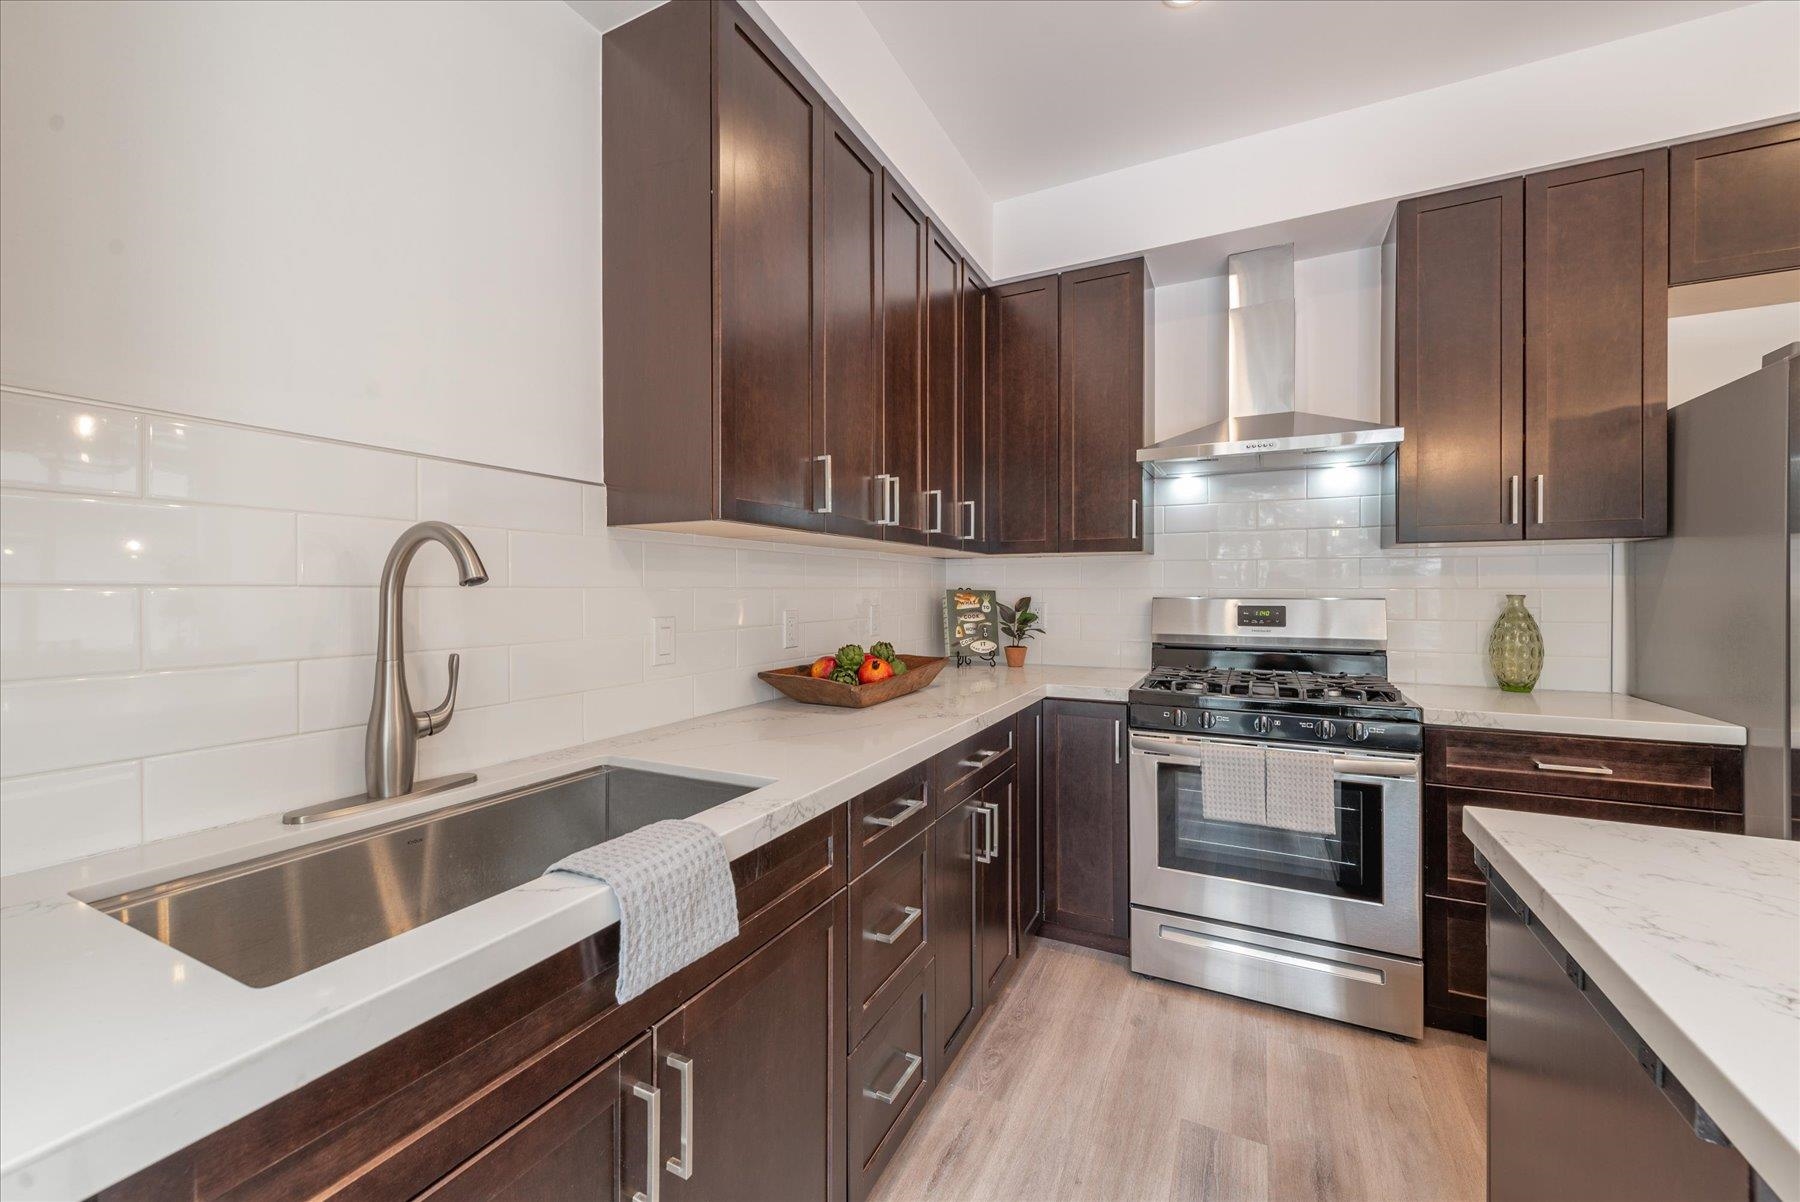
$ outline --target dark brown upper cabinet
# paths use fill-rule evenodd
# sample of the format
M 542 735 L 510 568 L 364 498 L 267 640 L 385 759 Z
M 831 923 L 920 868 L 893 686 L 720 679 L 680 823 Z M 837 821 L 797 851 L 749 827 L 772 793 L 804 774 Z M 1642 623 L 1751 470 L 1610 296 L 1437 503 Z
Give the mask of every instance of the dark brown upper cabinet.
M 925 484 L 926 388 L 925 339 L 928 224 L 898 181 L 889 176 L 885 182 L 882 235 L 883 337 L 884 482 L 888 490 L 885 508 L 888 540 L 921 544 L 927 541 Z
M 1153 303 L 1145 261 L 1140 258 L 1062 273 L 1059 279 L 1059 550 L 1071 552 L 1137 551 L 1146 548 L 1146 475 L 1136 460 L 1136 452 L 1146 441 L 1147 386 L 1154 373 L 1148 361 Z
M 1640 537 L 1666 534 L 1668 512 L 1666 463 L 1668 152 L 1656 150 L 1526 177 L 1525 465 L 1527 480 L 1527 539 Z
M 883 437 L 882 388 L 883 373 L 882 212 L 885 193 L 882 166 L 834 114 L 827 118 L 820 197 L 823 227 L 820 255 L 822 263 L 819 320 L 824 356 L 825 459 L 820 462 L 820 499 L 829 532 L 878 539 L 882 537 Z
M 986 473 L 982 519 L 987 548 L 996 552 L 1041 553 L 1058 551 L 1059 288 L 1057 275 L 1049 275 L 996 286 L 989 293 L 987 306 Z
M 1800 121 L 1794 121 L 1675 146 L 1670 150 L 1669 232 L 1669 282 L 1675 285 L 1800 268 Z
M 606 335 L 604 392 L 609 520 L 616 524 L 719 519 L 823 530 L 821 456 L 825 453 L 821 341 L 814 318 L 820 267 L 820 173 L 827 109 L 808 84 L 736 5 L 668 5 L 604 38 L 603 129 L 603 304 Z
M 955 525 L 963 550 L 985 550 L 986 405 L 986 323 L 988 290 L 972 266 L 965 261 L 962 272 L 961 416 L 960 483 Z
M 961 440 L 960 365 L 961 321 L 959 306 L 961 287 L 961 259 L 954 247 L 935 228 L 928 230 L 926 260 L 924 487 L 922 499 L 924 528 L 931 546 L 960 548 L 957 520 L 961 497 L 958 475 Z
M 1402 202 L 1393 225 L 1393 390 L 1397 420 L 1407 430 L 1394 464 L 1394 537 L 1399 543 L 1652 537 L 1666 532 L 1667 151 L 1656 150 Z
M 1401 202 L 1395 219 L 1394 316 L 1394 379 L 1396 422 L 1406 431 L 1397 453 L 1396 526 L 1400 542 L 1489 541 L 1523 536 L 1524 414 L 1524 184 L 1519 178 Z

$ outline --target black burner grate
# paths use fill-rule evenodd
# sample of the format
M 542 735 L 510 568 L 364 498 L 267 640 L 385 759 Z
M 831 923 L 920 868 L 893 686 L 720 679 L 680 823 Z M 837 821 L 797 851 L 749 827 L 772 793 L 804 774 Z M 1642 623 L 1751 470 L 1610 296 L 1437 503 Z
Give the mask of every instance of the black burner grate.
M 1214 668 L 1208 669 L 1161 669 L 1154 670 L 1142 683 L 1141 688 L 1198 696 L 1234 697 L 1256 700 L 1340 701 L 1379 705 L 1406 705 L 1403 695 L 1381 676 L 1315 673 L 1297 671 Z

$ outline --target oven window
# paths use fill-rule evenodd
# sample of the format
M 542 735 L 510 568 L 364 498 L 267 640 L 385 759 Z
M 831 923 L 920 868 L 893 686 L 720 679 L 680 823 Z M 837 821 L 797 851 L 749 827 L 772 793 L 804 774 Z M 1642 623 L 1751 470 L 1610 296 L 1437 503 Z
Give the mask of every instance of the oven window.
M 1335 829 L 1327 833 L 1300 832 L 1262 824 L 1209 817 L 1202 804 L 1200 768 L 1189 764 L 1162 763 L 1157 766 L 1158 861 L 1162 868 L 1295 889 L 1326 895 L 1379 901 L 1381 897 L 1382 786 L 1358 781 L 1337 781 L 1335 787 Z

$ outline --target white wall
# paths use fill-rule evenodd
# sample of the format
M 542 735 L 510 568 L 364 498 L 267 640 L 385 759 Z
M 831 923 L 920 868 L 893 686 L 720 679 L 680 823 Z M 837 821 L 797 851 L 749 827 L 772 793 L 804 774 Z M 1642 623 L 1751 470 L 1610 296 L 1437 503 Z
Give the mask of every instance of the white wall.
M 755 0 L 754 6 L 766 14 L 811 69 L 942 222 L 984 272 L 994 268 L 994 206 L 958 149 L 951 141 L 860 6 L 853 2 L 824 3 L 819 0 Z
M 1770 0 L 1687 23 L 1003 201 L 995 205 L 995 271 L 1004 278 L 1131 254 L 1237 230 L 1404 196 L 1771 119 L 1800 110 L 1800 72 L 1794 68 L 1800 39 L 1800 4 Z
M 1296 396 L 1300 409 L 1372 422 L 1381 419 L 1380 373 L 1381 251 L 1376 247 L 1295 262 L 1296 327 Z M 1228 342 L 1226 279 L 1220 276 L 1155 289 L 1155 410 L 1151 424 L 1158 441 L 1226 417 Z
M 1760 368 L 1764 354 L 1800 340 L 1800 301 L 1741 309 L 1674 317 L 1668 322 L 1668 400 L 1673 407 Z
M 47 3 L 7 0 L 0 17 L 0 383 L 595 481 L 600 480 L 598 90 L 600 35 L 557 0 L 325 4 L 264 0 L 255 4 Z

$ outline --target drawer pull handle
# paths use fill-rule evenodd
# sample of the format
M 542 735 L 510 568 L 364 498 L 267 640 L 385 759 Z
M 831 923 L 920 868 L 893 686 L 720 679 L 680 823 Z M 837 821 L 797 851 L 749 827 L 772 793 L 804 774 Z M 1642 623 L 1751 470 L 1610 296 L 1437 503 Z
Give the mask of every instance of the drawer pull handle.
M 889 1105 L 893 1104 L 904 1091 L 922 1064 L 922 1058 L 916 1054 L 909 1052 L 904 1054 L 908 1066 L 890 1091 L 877 1091 L 865 1087 L 862 1092 L 865 1096 Z
M 897 812 L 890 815 L 867 815 L 864 820 L 865 824 L 885 828 L 893 827 L 902 823 L 915 812 L 927 804 L 923 798 L 915 798 L 899 801 Z
M 922 910 L 917 907 L 906 906 L 902 908 L 905 917 L 892 931 L 885 933 L 865 931 L 865 938 L 883 944 L 893 944 L 922 916 Z
M 660 1132 L 660 1111 L 661 1089 L 637 1082 L 633 1087 L 634 1096 L 644 1101 L 647 1107 L 647 1191 L 633 1191 L 632 1202 L 660 1202 L 660 1169 L 658 1163 L 661 1145 Z
M 959 767 L 967 769 L 979 768 L 1001 754 L 1004 749 L 985 749 L 977 752 L 971 759 L 962 760 L 957 763 Z
M 1538 771 L 1570 774 L 1600 776 L 1610 776 L 1614 774 L 1611 768 L 1603 766 L 1571 765 L 1534 761 L 1534 765 Z
M 680 1077 L 682 1085 L 681 1110 L 681 1124 L 678 1145 L 680 1155 L 669 1157 L 666 1162 L 667 1171 L 684 1180 L 691 1179 L 693 1171 L 694 1136 L 694 1084 L 693 1061 L 690 1057 L 670 1052 L 666 1057 L 666 1062 Z

